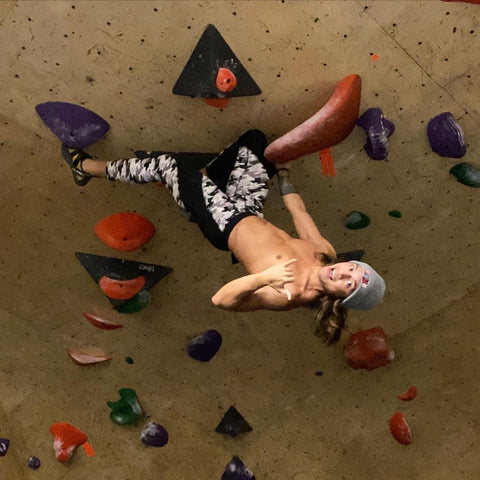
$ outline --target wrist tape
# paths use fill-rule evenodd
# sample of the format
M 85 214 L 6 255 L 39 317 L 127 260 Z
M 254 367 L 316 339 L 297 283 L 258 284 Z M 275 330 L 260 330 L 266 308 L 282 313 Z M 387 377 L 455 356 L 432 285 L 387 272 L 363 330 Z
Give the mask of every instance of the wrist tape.
M 280 194 L 283 196 L 293 193 L 298 193 L 298 192 L 294 184 L 292 183 L 288 177 L 282 175 L 278 175 L 278 181 Z

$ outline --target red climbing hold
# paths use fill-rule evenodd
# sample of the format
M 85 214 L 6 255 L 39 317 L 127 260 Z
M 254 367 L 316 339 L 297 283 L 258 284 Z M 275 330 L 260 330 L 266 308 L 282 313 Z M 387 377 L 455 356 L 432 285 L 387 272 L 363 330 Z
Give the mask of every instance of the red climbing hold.
M 412 441 L 412 435 L 409 427 L 404 417 L 403 413 L 399 412 L 395 412 L 392 416 L 390 420 L 390 429 L 391 433 L 396 440 L 400 443 L 404 445 L 409 445 Z
M 122 328 L 123 326 L 122 324 L 115 321 L 103 317 L 103 316 L 95 314 L 96 313 L 83 312 L 83 316 L 93 325 L 98 328 L 108 330 Z
M 67 462 L 72 456 L 75 450 L 78 446 L 86 444 L 88 438 L 86 434 L 74 426 L 65 422 L 57 422 L 50 427 L 50 431 L 54 436 L 54 441 L 53 446 L 56 458 L 61 462 Z M 93 450 L 89 444 L 88 449 L 92 453 L 88 456 L 93 456 Z
M 107 276 L 102 276 L 99 281 L 99 285 L 104 294 L 113 299 L 120 300 L 127 300 L 134 297 L 145 285 L 145 276 L 139 276 L 133 279 L 127 280 L 116 280 Z
M 344 348 L 344 353 L 350 366 L 355 369 L 361 369 L 372 370 L 387 364 L 394 359 L 394 351 L 388 345 L 386 341 L 386 332 L 380 327 L 375 327 L 370 329 L 357 332 L 351 335 L 348 342 Z
M 216 79 L 216 85 L 217 89 L 224 93 L 230 92 L 235 89 L 237 85 L 237 81 L 236 77 L 231 70 L 221 67 L 218 71 Z
M 145 217 L 133 212 L 120 212 L 107 217 L 98 222 L 95 226 L 95 233 L 105 244 L 118 251 L 134 251 L 138 249 L 148 242 L 156 232 L 155 226 Z
M 226 108 L 230 102 L 232 98 L 205 98 L 204 101 L 207 105 L 212 106 L 219 108 Z
M 269 144 L 265 150 L 264 155 L 267 160 L 274 163 L 283 163 L 294 160 L 302 156 L 334 146 L 344 140 L 352 131 L 356 124 L 359 114 L 361 91 L 361 76 L 352 73 L 340 81 L 328 102 L 314 115 L 300 125 Z
M 413 386 L 409 388 L 407 392 L 397 395 L 397 398 L 404 401 L 410 401 L 414 399 L 416 397 L 417 393 L 417 388 Z

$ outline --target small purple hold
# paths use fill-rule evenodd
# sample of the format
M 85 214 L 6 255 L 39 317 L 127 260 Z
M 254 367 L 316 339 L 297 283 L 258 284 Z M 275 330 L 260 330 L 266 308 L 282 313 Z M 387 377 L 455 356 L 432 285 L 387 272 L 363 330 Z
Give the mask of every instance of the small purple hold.
M 212 329 L 206 331 L 202 334 L 191 339 L 187 346 L 187 353 L 192 358 L 202 362 L 206 362 L 213 358 L 220 348 L 222 343 L 222 335 L 217 331 Z
M 167 430 L 161 425 L 153 422 L 149 422 L 147 427 L 141 432 L 141 439 L 142 443 L 148 446 L 161 447 L 165 446 L 168 443 L 169 437 Z
M 357 125 L 364 129 L 367 135 L 367 140 L 364 148 L 371 159 L 378 160 L 386 160 L 388 156 L 388 150 L 387 139 L 392 135 L 395 130 L 394 124 L 390 121 L 384 118 L 382 110 L 379 108 L 368 108 L 357 121 Z
M 56 136 L 60 139 L 62 143 L 70 147 L 80 149 L 85 148 L 93 144 L 105 135 L 111 126 L 101 117 L 92 111 L 84 107 L 75 104 L 63 102 L 46 102 L 36 106 L 35 109 L 39 116 Z
M 430 120 L 427 129 L 428 140 L 433 151 L 443 157 L 460 158 L 464 156 L 466 152 L 466 147 L 464 133 L 462 129 L 450 112 L 444 112 Z
M 8 450 L 10 444 L 10 440 L 5 438 L 0 438 L 0 456 L 5 456 Z
M 34 470 L 38 469 L 41 465 L 41 462 L 39 458 L 35 456 L 30 456 L 27 463 L 30 468 Z
M 224 472 L 220 480 L 255 480 L 255 477 L 251 471 L 247 469 L 241 459 L 237 456 L 233 456 L 231 461 L 226 465 Z

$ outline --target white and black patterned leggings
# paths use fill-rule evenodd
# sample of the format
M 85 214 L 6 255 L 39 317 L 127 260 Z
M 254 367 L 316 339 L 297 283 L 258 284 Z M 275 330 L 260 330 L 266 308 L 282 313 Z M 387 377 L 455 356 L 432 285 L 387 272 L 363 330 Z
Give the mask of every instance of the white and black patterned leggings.
M 268 181 L 275 172 L 274 165 L 265 160 L 263 153 L 266 146 L 266 140 L 264 134 L 258 130 L 249 130 L 206 166 L 207 177 L 198 172 L 192 172 L 190 168 L 169 155 L 161 155 L 157 157 L 141 159 L 136 158 L 107 162 L 107 179 L 131 183 L 161 182 L 166 186 L 179 206 L 191 214 L 192 220 L 196 222 L 205 236 L 217 248 L 228 251 L 228 238 L 235 225 L 243 218 L 253 215 L 262 217 L 263 206 L 268 193 Z

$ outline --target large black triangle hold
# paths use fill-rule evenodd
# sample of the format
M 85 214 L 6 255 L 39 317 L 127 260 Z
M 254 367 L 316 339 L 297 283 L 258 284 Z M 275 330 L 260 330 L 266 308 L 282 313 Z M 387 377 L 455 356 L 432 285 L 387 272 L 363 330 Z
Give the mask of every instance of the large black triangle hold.
M 204 31 L 182 72 L 173 88 L 173 94 L 204 98 L 220 98 L 257 95 L 261 93 L 260 89 L 243 65 L 215 27 L 210 23 Z M 216 81 L 217 74 L 220 68 L 227 68 L 234 74 L 237 80 L 237 87 L 229 92 L 222 92 L 216 88 Z
M 239 433 L 244 432 L 248 432 L 253 430 L 252 428 L 234 406 L 230 406 L 215 430 L 218 433 L 222 433 L 227 434 L 234 437 Z
M 145 284 L 144 289 L 149 289 L 165 276 L 172 271 L 172 268 L 167 266 L 144 263 L 122 259 L 86 253 L 77 252 L 74 254 L 97 284 L 100 279 L 104 276 L 120 280 L 126 280 L 135 278 L 141 275 L 145 277 Z

